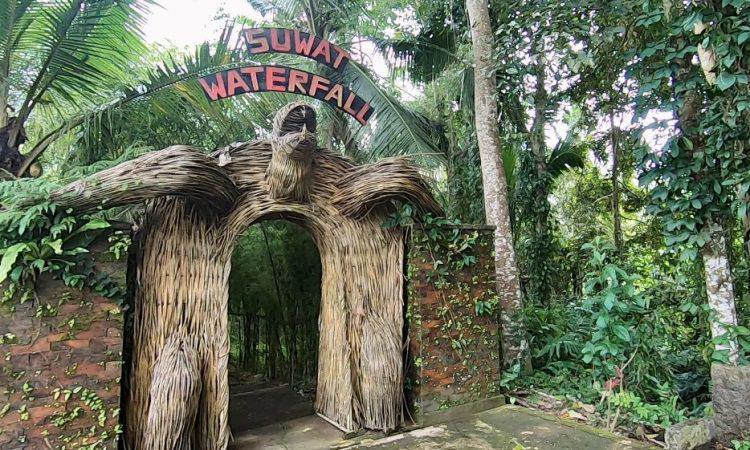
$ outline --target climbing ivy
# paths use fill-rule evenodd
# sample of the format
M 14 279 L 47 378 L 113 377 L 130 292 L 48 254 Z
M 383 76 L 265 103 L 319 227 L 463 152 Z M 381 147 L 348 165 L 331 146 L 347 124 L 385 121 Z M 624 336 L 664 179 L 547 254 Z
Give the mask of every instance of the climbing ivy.
M 14 209 L 0 212 L 0 283 L 8 280 L 9 286 L 4 292 L 3 303 L 17 297 L 22 303 L 35 295 L 35 284 L 40 274 L 48 273 L 63 280 L 68 286 L 80 289 L 89 287 L 99 294 L 122 302 L 125 293 L 124 288 L 105 274 L 95 270 L 93 261 L 87 248 L 100 233 L 111 227 L 110 223 L 98 215 L 75 215 L 71 209 L 64 209 L 51 202 L 45 202 L 23 209 Z M 113 244 L 117 257 L 125 250 L 126 242 L 120 238 Z
M 638 99 L 639 110 L 645 115 L 657 106 L 672 111 L 681 132 L 671 137 L 664 148 L 656 150 L 643 146 L 638 151 L 641 185 L 650 188 L 651 204 L 646 211 L 663 219 L 668 245 L 680 244 L 686 250 L 685 257 L 695 258 L 698 249 L 710 240 L 707 224 L 731 220 L 732 210 L 742 217 L 746 214 L 747 202 L 743 200 L 750 187 L 750 160 L 748 156 L 748 127 L 742 126 L 750 117 L 749 65 L 745 56 L 750 46 L 750 0 L 725 0 L 721 2 L 660 2 L 644 1 L 642 11 L 634 23 L 634 29 L 643 39 L 642 45 L 633 54 L 632 74 L 641 83 Z M 702 64 L 694 64 L 700 56 Z
M 453 220 L 425 215 L 415 221 L 413 208 L 404 204 L 383 225 L 405 227 L 408 232 L 408 291 L 407 316 L 412 352 L 405 387 L 407 392 L 416 394 L 413 412 L 418 415 L 499 394 L 499 336 L 492 329 L 498 318 L 498 300 L 493 288 L 494 261 L 492 257 L 492 233 L 480 228 L 464 226 Z M 449 374 L 442 374 L 445 364 L 454 364 Z M 450 395 L 445 395 L 445 382 L 450 382 Z M 437 376 L 448 376 L 449 380 L 437 380 Z

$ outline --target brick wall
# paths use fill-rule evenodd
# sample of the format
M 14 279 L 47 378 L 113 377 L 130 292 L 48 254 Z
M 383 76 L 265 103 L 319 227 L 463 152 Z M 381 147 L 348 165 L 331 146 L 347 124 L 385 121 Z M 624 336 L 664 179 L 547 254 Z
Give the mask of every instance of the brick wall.
M 0 449 L 75 448 L 99 442 L 98 447 L 116 447 L 119 418 L 123 315 L 117 304 L 88 290 L 81 291 L 66 287 L 61 281 L 42 276 L 37 284 L 37 300 L 20 304 L 13 301 L 0 307 Z M 493 280 L 492 230 L 485 228 L 440 228 L 438 240 L 428 239 L 429 230 L 415 229 L 410 238 L 407 260 L 407 329 L 409 338 L 406 388 L 412 415 L 417 421 L 432 412 L 493 397 L 499 394 L 500 360 L 496 299 Z M 125 263 L 102 256 L 106 246 L 94 246 L 98 268 L 124 283 Z
M 16 299 L 0 306 L 0 449 L 70 449 L 98 443 L 94 448 L 116 447 L 119 418 L 123 313 L 113 301 L 90 292 L 68 288 L 63 282 L 43 275 L 38 279 L 36 300 L 19 304 Z M 93 247 L 98 253 L 96 268 L 124 281 L 125 260 L 113 261 L 102 255 L 102 247 Z
M 418 422 L 429 413 L 468 403 L 476 402 L 499 395 L 500 363 L 500 347 L 497 314 L 497 301 L 493 279 L 494 267 L 492 239 L 493 229 L 479 227 L 465 228 L 415 229 L 410 240 L 408 252 L 407 317 L 409 342 L 407 360 L 407 397 L 412 408 L 412 415 Z

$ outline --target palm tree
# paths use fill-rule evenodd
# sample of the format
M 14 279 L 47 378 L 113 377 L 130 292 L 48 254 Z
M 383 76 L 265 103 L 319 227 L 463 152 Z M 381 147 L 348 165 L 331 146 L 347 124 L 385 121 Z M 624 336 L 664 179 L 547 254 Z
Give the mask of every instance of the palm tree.
M 148 102 L 158 103 L 160 114 L 180 119 L 184 108 L 193 108 L 213 119 L 220 118 L 225 109 L 221 104 L 211 105 L 202 97 L 196 78 L 229 66 L 259 61 L 257 57 L 250 61 L 240 49 L 231 46 L 232 26 L 225 29 L 217 43 L 200 45 L 195 53 L 182 58 L 169 56 L 138 81 L 127 83 L 127 72 L 136 65 L 137 58 L 145 53 L 139 30 L 150 0 L 9 0 L 0 15 L 3 33 L 0 38 L 0 166 L 9 178 L 24 175 L 33 162 L 56 140 L 74 128 L 85 125 L 84 137 L 102 137 L 102 131 L 113 124 L 112 115 L 121 114 L 126 106 Z M 340 140 L 350 146 L 356 141 L 367 141 L 370 149 L 379 149 L 383 155 L 406 153 L 435 152 L 429 123 L 403 106 L 360 63 L 347 64 L 347 70 L 329 74 L 335 81 L 346 84 L 370 101 L 376 111 L 374 125 L 353 132 L 344 118 L 328 113 Z M 330 3 L 308 3 L 304 13 L 310 29 L 325 36 L 335 30 L 335 13 L 344 14 L 343 5 L 332 9 Z M 53 112 L 58 124 L 35 140 L 24 156 L 20 151 L 26 140 L 26 124 L 36 108 Z M 244 100 L 248 111 L 258 108 L 268 111 L 283 100 L 283 96 L 264 94 L 261 99 Z M 267 55 L 273 61 L 290 61 L 287 55 Z
M 20 148 L 27 140 L 27 122 L 40 108 L 55 111 L 79 108 L 102 100 L 106 91 L 117 80 L 124 80 L 131 62 L 144 50 L 138 30 L 149 3 L 145 0 L 4 0 L 0 12 L 0 168 L 7 172 L 5 176 L 19 176 L 24 174 L 38 154 L 44 151 L 65 126 L 61 126 L 36 141 L 27 156 L 21 155 Z
M 373 160 L 383 157 L 410 154 L 440 156 L 435 128 L 427 118 L 407 108 L 384 87 L 369 70 L 357 61 L 350 61 L 342 71 L 335 71 L 326 67 L 320 69 L 332 80 L 348 86 L 371 104 L 377 113 L 373 125 L 352 130 L 353 123 L 338 111 L 332 111 L 331 136 L 344 145 L 348 153 L 366 160 Z M 264 0 L 249 0 L 250 4 L 262 13 L 275 12 L 275 21 L 290 26 L 302 26 L 322 39 L 337 38 L 342 43 L 348 36 L 357 35 L 355 26 L 360 18 L 367 17 L 368 13 L 361 3 L 356 0 L 286 0 L 279 2 Z M 366 151 L 355 147 L 352 142 L 368 142 Z

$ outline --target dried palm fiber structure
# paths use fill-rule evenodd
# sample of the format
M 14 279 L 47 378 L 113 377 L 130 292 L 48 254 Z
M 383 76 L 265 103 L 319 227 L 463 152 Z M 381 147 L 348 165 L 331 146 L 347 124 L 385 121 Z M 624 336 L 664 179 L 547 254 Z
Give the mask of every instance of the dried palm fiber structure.
M 319 250 L 322 265 L 319 357 L 316 411 L 347 429 L 394 429 L 403 419 L 402 363 L 404 231 L 381 227 L 394 199 L 411 202 L 423 211 L 440 212 L 418 172 L 401 158 L 364 166 L 315 146 L 315 112 L 310 106 L 294 102 L 277 113 L 272 139 L 230 146 L 207 156 L 188 146 L 175 146 L 155 151 L 70 185 L 53 196 L 55 202 L 80 209 L 105 208 L 147 201 L 146 213 L 136 231 L 133 356 L 126 402 L 126 444 L 134 449 L 179 448 L 223 449 L 228 445 L 228 279 L 234 242 L 250 225 L 269 218 L 285 218 L 308 229 Z

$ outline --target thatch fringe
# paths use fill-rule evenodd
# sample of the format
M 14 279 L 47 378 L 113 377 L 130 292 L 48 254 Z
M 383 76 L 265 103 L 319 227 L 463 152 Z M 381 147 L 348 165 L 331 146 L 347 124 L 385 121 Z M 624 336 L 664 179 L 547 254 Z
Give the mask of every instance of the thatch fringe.
M 194 447 L 194 428 L 202 385 L 198 354 L 194 346 L 181 337 L 173 336 L 165 344 L 154 365 L 152 381 L 150 389 L 150 405 L 161 407 L 151 407 L 149 411 L 146 434 L 150 438 L 144 443 L 146 449 L 153 450 L 173 449 L 178 450 L 187 450 Z
M 207 157 L 187 147 L 173 147 L 137 158 L 65 189 L 55 197 L 66 206 L 85 209 L 101 205 L 112 206 L 154 198 L 140 227 L 137 261 L 134 320 L 133 358 L 126 413 L 126 438 L 129 448 L 148 448 L 151 442 L 182 442 L 193 396 L 193 348 L 200 371 L 201 393 L 195 420 L 193 447 L 209 449 L 224 449 L 228 442 L 228 281 L 232 250 L 236 238 L 252 224 L 270 218 L 284 218 L 300 224 L 311 233 L 321 256 L 322 269 L 317 411 L 346 428 L 393 429 L 403 421 L 402 360 L 404 231 L 382 228 L 391 198 L 412 202 L 423 211 L 440 211 L 417 171 L 398 159 L 363 167 L 323 149 L 310 149 L 310 134 L 315 128 L 311 108 L 294 103 L 278 114 L 274 139 L 226 147 Z M 171 400 L 181 395 L 187 404 L 179 407 Z M 189 336 L 192 340 L 178 342 L 174 336 Z M 162 395 L 162 390 L 175 393 L 171 397 Z M 307 154 L 312 156 L 309 166 L 304 162 Z
M 146 154 L 140 157 L 75 182 L 51 196 L 51 200 L 79 210 L 90 210 L 98 207 L 109 208 L 142 202 L 151 199 L 171 195 L 189 198 L 215 211 L 226 212 L 232 205 L 237 193 L 237 189 L 227 175 L 218 166 L 214 159 L 189 146 L 176 145 Z
M 126 409 L 126 440 L 130 449 L 142 449 L 156 437 L 148 433 L 147 419 L 155 409 L 168 411 L 177 408 L 171 400 L 151 397 L 152 385 L 158 381 L 155 366 L 163 349 L 174 336 L 187 336 L 198 357 L 201 374 L 202 387 L 194 428 L 195 448 L 216 449 L 225 448 L 229 438 L 228 417 L 228 388 L 227 369 L 229 348 L 228 319 L 228 284 L 232 247 L 226 237 L 221 217 L 206 217 L 202 207 L 180 198 L 169 197 L 156 200 L 148 206 L 143 222 L 139 225 L 141 240 L 138 245 L 135 298 L 134 303 L 134 330 L 130 387 Z
M 369 214 L 374 208 L 391 200 L 398 200 L 411 203 L 424 213 L 441 214 L 441 208 L 430 194 L 428 187 L 416 169 L 405 158 L 391 158 L 373 164 L 360 167 L 355 171 L 339 181 L 337 185 L 338 189 L 331 201 L 343 215 L 357 219 L 364 217 Z

